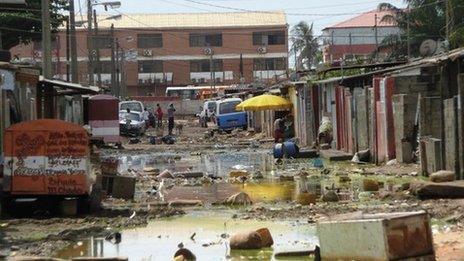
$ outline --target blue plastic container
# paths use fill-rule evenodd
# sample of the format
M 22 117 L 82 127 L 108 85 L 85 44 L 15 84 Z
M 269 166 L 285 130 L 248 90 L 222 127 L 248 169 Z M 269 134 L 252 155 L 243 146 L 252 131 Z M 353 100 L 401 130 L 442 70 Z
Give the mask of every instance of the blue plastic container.
M 287 141 L 283 143 L 284 149 L 284 153 L 286 157 L 297 157 L 298 153 L 299 153 L 299 149 L 295 142 L 291 141 Z
M 282 158 L 284 154 L 284 149 L 282 148 L 284 148 L 282 143 L 278 143 L 274 145 L 274 149 L 273 152 L 274 158 L 279 159 L 277 158 Z

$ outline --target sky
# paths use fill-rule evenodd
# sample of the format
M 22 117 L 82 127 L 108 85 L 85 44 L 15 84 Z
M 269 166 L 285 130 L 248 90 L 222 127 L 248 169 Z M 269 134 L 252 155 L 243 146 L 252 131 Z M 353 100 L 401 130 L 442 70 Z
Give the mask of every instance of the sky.
M 287 22 L 291 27 L 301 21 L 305 21 L 309 23 L 314 23 L 314 35 L 320 35 L 323 28 L 351 18 L 362 12 L 370 11 L 375 9 L 379 3 L 386 2 L 399 7 L 404 7 L 403 0 L 343 0 L 120 0 L 121 6 L 118 11 L 124 13 L 176 13 L 209 12 L 230 12 L 235 10 L 270 11 L 281 10 L 287 12 Z M 85 20 L 86 10 L 86 0 L 74 0 L 76 12 L 83 15 Z M 117 14 L 114 10 L 105 11 L 102 7 L 96 7 L 98 13 Z M 113 0 L 98 0 L 98 2 L 105 2 Z

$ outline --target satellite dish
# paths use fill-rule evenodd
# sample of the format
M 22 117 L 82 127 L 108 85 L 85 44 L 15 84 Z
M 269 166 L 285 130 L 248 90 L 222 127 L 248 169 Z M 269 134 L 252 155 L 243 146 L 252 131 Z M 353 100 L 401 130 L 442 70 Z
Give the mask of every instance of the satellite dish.
M 422 42 L 422 44 L 420 46 L 420 54 L 425 57 L 427 56 L 431 56 L 435 54 L 437 50 L 438 45 L 436 41 L 434 40 L 429 39 Z

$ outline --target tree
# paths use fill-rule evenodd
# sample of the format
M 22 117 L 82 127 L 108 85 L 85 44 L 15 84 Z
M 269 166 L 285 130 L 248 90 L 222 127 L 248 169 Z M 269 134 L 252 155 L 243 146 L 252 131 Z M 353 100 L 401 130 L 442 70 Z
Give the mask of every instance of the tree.
M 310 68 L 318 63 L 318 48 L 319 46 L 317 38 L 314 37 L 313 30 L 313 24 L 309 25 L 306 21 L 302 21 L 295 25 L 291 31 L 291 43 L 292 41 L 291 51 L 295 54 L 295 58 L 297 62 L 297 66 L 302 66 L 307 69 L 312 69 Z
M 422 42 L 427 39 L 442 41 L 446 39 L 446 11 L 449 10 L 449 18 L 450 33 L 449 42 L 451 48 L 464 47 L 464 1 L 460 0 L 447 0 L 449 5 L 448 10 L 446 7 L 446 1 L 428 0 L 404 0 L 409 7 L 406 9 L 401 9 L 387 3 L 381 3 L 378 7 L 379 11 L 390 11 L 391 15 L 386 15 L 380 19 L 383 21 L 394 20 L 401 30 L 401 35 L 392 35 L 384 39 L 378 48 L 389 48 L 391 51 L 391 57 L 396 58 L 404 57 L 407 55 L 408 29 L 409 24 L 409 42 L 412 55 L 415 56 L 419 55 L 419 48 Z
M 0 7 L 0 28 L 2 44 L 3 49 L 8 50 L 21 43 L 26 44 L 30 43 L 32 41 L 41 41 L 41 0 L 26 0 L 26 5 L 19 7 Z M 52 32 L 56 32 L 59 26 L 63 25 L 63 23 L 67 18 L 62 12 L 68 9 L 68 0 L 50 0 L 50 19 Z

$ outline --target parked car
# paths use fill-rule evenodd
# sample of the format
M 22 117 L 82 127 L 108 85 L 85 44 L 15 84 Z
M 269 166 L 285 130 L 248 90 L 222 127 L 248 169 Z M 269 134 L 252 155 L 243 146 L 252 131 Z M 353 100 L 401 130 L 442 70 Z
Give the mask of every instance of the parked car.
M 243 111 L 237 111 L 236 108 L 237 105 L 243 101 L 239 98 L 229 98 L 221 100 L 216 102 L 216 116 L 215 114 L 217 125 L 219 130 L 223 130 L 224 131 L 229 132 L 233 129 L 237 128 L 241 128 L 245 130 L 247 129 L 247 113 Z
M 127 111 L 123 110 L 122 109 L 119 113 L 119 121 L 120 131 L 121 135 L 134 136 L 139 136 L 144 134 L 146 130 L 146 124 L 144 120 L 142 120 L 142 113 L 136 111 L 128 113 Z
M 119 103 L 119 111 L 127 111 L 127 109 L 130 109 L 131 112 L 140 112 L 140 113 L 144 111 L 144 105 L 142 102 L 138 101 L 122 101 L 120 102 Z

